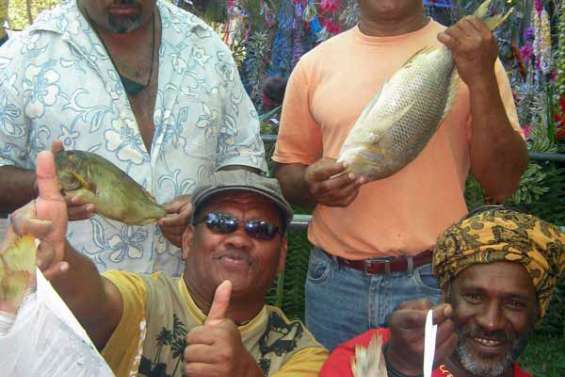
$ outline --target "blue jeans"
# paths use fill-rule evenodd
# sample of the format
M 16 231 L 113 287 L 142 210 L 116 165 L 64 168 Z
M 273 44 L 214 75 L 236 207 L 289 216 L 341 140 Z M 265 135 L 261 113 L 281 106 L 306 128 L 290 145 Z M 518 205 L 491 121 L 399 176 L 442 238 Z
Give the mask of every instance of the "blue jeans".
M 339 264 L 336 260 L 315 247 L 310 254 L 308 272 L 305 287 L 305 315 L 306 325 L 320 343 L 331 350 L 341 343 L 371 328 L 382 327 L 386 325 L 387 318 L 401 302 L 421 298 L 427 298 L 436 305 L 440 299 L 440 291 L 438 281 L 432 274 L 431 263 L 416 268 L 412 271 L 397 273 L 371 275 L 361 271 Z

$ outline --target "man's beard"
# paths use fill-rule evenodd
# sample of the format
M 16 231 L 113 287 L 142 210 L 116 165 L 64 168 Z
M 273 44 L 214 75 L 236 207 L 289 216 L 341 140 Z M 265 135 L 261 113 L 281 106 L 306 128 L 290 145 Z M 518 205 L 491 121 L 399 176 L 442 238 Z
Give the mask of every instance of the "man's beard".
M 139 12 L 136 14 L 128 16 L 122 16 L 108 15 L 108 23 L 113 32 L 121 34 L 127 33 L 138 28 L 141 24 L 141 7 L 136 0 L 115 0 L 114 4 L 134 5 L 139 8 Z
M 474 326 L 468 325 L 461 329 L 456 329 L 459 339 L 455 354 L 461 365 L 474 376 L 489 377 L 499 377 L 503 375 L 523 351 L 525 349 L 530 332 L 525 333 L 518 337 L 515 333 L 500 331 L 487 334 Z M 475 337 L 490 339 L 511 343 L 511 347 L 503 354 L 495 358 L 489 357 L 474 353 L 468 342 Z
M 122 17 L 124 16 L 117 17 L 113 16 L 109 16 L 108 21 L 111 28 L 115 33 L 122 34 L 127 33 L 139 27 L 141 18 L 140 16 Z

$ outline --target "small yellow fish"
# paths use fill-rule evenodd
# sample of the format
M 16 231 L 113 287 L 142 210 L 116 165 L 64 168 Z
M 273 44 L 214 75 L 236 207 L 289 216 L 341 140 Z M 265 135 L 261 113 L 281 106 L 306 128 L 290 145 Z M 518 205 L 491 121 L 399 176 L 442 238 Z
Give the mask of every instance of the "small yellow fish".
M 6 37 L 6 32 L 4 28 L 4 25 L 8 18 L 8 0 L 0 0 L 0 41 L 4 38 Z
M 77 196 L 86 201 L 95 205 L 97 214 L 131 225 L 143 225 L 155 222 L 167 214 L 165 209 L 156 202 L 152 195 L 123 171 L 109 161 L 94 153 L 75 150 L 57 152 L 55 159 L 58 179 L 64 193 L 70 193 Z
M 7 234 L 0 251 L 0 303 L 3 311 L 15 313 L 26 293 L 29 290 L 34 286 L 34 275 L 36 267 L 36 255 L 37 247 L 34 237 L 30 235 L 19 237 L 10 229 Z
M 382 348 L 383 345 L 382 336 L 373 336 L 367 348 L 357 345 L 355 348 L 355 356 L 351 361 L 351 369 L 354 377 L 388 377 L 386 365 Z

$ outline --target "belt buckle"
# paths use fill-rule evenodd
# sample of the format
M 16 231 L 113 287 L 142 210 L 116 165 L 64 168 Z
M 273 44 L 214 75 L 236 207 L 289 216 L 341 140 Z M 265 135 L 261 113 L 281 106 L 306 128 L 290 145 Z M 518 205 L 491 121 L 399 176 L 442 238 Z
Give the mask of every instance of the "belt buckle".
M 392 263 L 392 258 L 388 257 L 376 257 L 374 258 L 366 259 L 365 262 L 365 273 L 370 275 L 377 274 L 375 273 L 371 273 L 369 270 L 370 266 L 375 265 L 379 265 L 384 264 L 385 274 L 390 274 L 391 270 L 390 267 L 391 261 Z

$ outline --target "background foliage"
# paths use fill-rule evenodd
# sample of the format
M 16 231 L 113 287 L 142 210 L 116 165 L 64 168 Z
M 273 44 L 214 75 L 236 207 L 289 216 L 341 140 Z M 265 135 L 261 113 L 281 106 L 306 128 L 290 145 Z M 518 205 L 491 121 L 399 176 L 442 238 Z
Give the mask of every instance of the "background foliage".
M 208 21 L 223 37 L 234 53 L 243 82 L 258 110 L 262 111 L 261 86 L 266 77 L 276 75 L 287 77 L 299 57 L 318 43 L 337 33 L 354 25 L 358 18 L 357 0 L 195 0 L 191 2 L 173 0 L 178 5 L 195 13 Z M 501 12 L 513 7 L 513 15 L 496 33 L 500 49 L 500 57 L 508 72 L 513 88 L 520 121 L 526 135 L 530 153 L 565 153 L 565 2 L 558 0 L 493 0 L 493 10 Z M 550 222 L 565 226 L 565 164 L 555 162 L 532 160 L 521 181 L 519 189 L 506 204 L 531 212 Z M 561 282 L 546 318 L 539 327 L 539 334 L 531 340 L 522 362 L 537 376 L 565 376 L 565 283 Z M 304 231 L 292 231 L 289 236 L 289 250 L 286 270 L 269 293 L 269 301 L 281 307 L 291 318 L 304 318 L 304 284 L 310 247 Z M 58 0 L 0 0 L 0 26 L 5 25 L 14 30 L 20 30 L 30 23 L 40 11 L 56 5 Z M 449 24 L 474 10 L 482 0 L 424 0 L 429 14 L 444 24 Z M 484 202 L 482 190 L 472 177 L 467 181 L 466 196 L 469 207 L 474 208 Z M 276 123 L 263 124 L 263 132 L 276 134 Z M 278 110 L 273 114 L 264 114 L 266 119 L 277 116 Z M 272 153 L 272 144 L 266 144 L 267 150 Z

